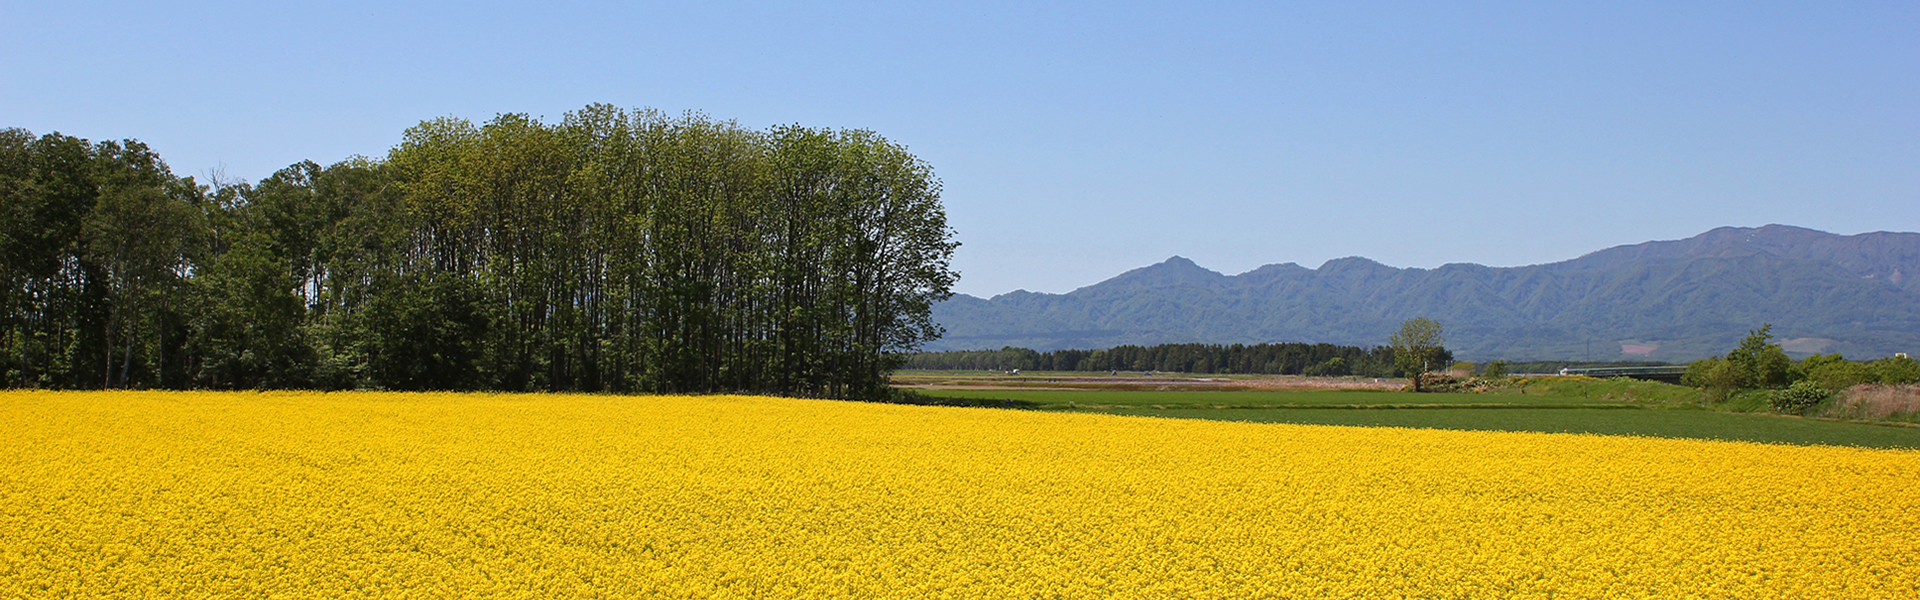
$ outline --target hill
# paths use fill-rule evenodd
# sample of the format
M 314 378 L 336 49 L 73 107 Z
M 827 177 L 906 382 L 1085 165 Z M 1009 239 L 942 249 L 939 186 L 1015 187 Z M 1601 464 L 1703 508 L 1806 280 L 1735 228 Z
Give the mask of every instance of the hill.
M 1772 225 L 1756 228 L 1721 227 L 1691 238 L 1614 247 L 1559 263 L 1505 268 L 1453 263 L 1433 269 L 1395 268 L 1356 256 L 1329 261 L 1314 270 L 1292 263 L 1265 266 L 1237 275 L 1224 275 L 1177 256 L 1062 295 L 1018 291 L 986 299 L 961 295 L 935 306 L 933 315 L 949 332 L 928 350 L 997 348 L 1009 345 L 1038 349 L 1101 348 L 1120 344 L 1310 342 L 1361 345 L 1381 344 L 1401 321 L 1418 315 L 1445 323 L 1451 349 L 1464 358 L 1690 360 L 1725 351 L 1750 329 L 1767 322 L 1790 353 L 1839 352 L 1858 359 L 1920 349 L 1920 234 L 1879 232 L 1845 236 L 1790 226 Z

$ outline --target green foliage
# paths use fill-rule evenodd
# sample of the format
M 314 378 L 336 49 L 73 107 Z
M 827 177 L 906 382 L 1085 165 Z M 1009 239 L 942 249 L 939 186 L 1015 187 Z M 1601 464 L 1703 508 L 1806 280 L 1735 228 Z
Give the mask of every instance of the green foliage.
M 1302 373 L 1310 376 L 1345 376 L 1350 374 L 1352 369 L 1344 357 L 1333 357 L 1322 363 L 1309 367 Z
M 1771 409 L 1775 412 L 1798 415 L 1806 412 L 1831 397 L 1833 392 L 1813 381 L 1800 381 L 1792 384 L 1784 389 L 1773 390 L 1768 393 L 1768 402 Z
M 221 389 L 299 388 L 310 384 L 311 349 L 300 326 L 306 311 L 300 297 L 292 293 L 298 283 L 290 276 L 285 259 L 275 254 L 267 235 L 250 231 L 192 280 L 192 288 L 201 303 L 189 327 L 187 354 L 198 362 L 192 373 L 194 386 Z
M 1723 403 L 1739 390 L 1784 388 L 1794 380 L 1795 365 L 1780 346 L 1770 343 L 1770 323 L 1750 332 L 1735 349 L 1722 358 L 1717 356 L 1690 363 L 1682 380 L 1684 384 L 1706 390 L 1709 400 Z
M 1440 323 L 1424 317 L 1416 317 L 1403 322 L 1400 328 L 1389 338 L 1389 346 L 1393 348 L 1396 368 L 1412 380 L 1412 391 L 1420 392 L 1421 383 L 1418 375 L 1426 372 L 1434 365 L 1440 363 L 1444 350 L 1445 338 Z
M 1920 382 L 1920 362 L 1901 356 L 1887 357 L 1864 363 L 1846 360 L 1841 354 L 1820 355 L 1816 354 L 1791 365 L 1788 376 L 1796 384 L 1803 382 L 1831 391 L 1844 390 L 1862 384 L 1874 384 L 1899 385 Z M 1759 377 L 1743 374 L 1733 368 L 1730 362 L 1717 359 L 1697 362 L 1689 367 L 1688 384 L 1722 390 L 1752 389 L 1762 386 L 1752 385 Z M 1769 362 L 1777 359 L 1768 357 Z
M 1741 389 L 1742 377 L 1735 366 L 1721 357 L 1716 356 L 1690 363 L 1682 379 L 1682 384 L 1704 390 L 1707 400 L 1714 402 L 1722 402 Z
M 1792 381 L 1792 362 L 1781 347 L 1771 343 L 1771 324 L 1767 324 L 1756 330 L 1751 331 L 1742 341 L 1738 347 L 1727 354 L 1725 359 L 1739 377 L 1739 387 L 1745 389 L 1777 389 L 1785 387 Z
M 184 385 L 188 362 L 181 354 L 191 302 L 185 283 L 205 251 L 205 190 L 190 179 L 175 178 L 155 153 L 137 141 L 91 143 L 55 133 L 36 138 L 21 129 L 0 131 L 0 328 L 0 368 L 8 386 L 66 388 L 83 387 L 159 387 Z
M 1801 361 L 1795 365 L 1796 380 L 1811 381 L 1829 390 L 1842 390 L 1864 383 L 1876 382 L 1877 377 L 1866 364 L 1846 360 L 1838 353 L 1829 355 L 1816 354 Z
M 371 335 L 368 368 L 373 381 L 385 388 L 399 390 L 465 390 L 494 388 L 484 367 L 489 346 L 472 342 L 490 339 L 490 327 L 496 320 L 487 314 L 491 304 L 477 283 L 452 273 L 421 273 L 398 277 L 383 283 L 384 290 L 367 306 L 366 317 Z
M 942 333 L 929 316 L 932 304 L 949 297 L 953 243 L 930 166 L 876 133 L 785 126 L 757 132 L 692 114 L 678 117 L 595 105 L 548 125 L 522 115 L 502 115 L 482 125 L 449 118 L 420 123 L 382 160 L 295 164 L 254 185 L 202 185 L 173 177 L 155 155 L 136 142 L 92 144 L 55 134 L 36 139 L 20 130 L 0 132 L 1 275 L 0 369 L 6 385 L 42 387 L 284 387 L 708 392 L 745 391 L 824 397 L 883 397 L 887 374 L 910 350 Z
M 1866 365 L 1875 382 L 1887 385 L 1902 385 L 1920 383 L 1920 361 L 1904 356 L 1893 356 L 1875 360 Z
M 1506 377 L 1508 374 L 1508 365 L 1507 361 L 1501 360 L 1496 360 L 1486 364 L 1481 376 L 1490 379 L 1497 379 Z

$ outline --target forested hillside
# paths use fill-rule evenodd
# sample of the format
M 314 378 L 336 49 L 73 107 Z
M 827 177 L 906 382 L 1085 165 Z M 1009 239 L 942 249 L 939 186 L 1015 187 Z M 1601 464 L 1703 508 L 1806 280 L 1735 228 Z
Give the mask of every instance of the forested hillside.
M 510 114 L 477 126 L 461 119 L 434 119 L 411 129 L 384 158 L 296 164 L 252 185 L 177 178 L 154 151 L 135 141 L 93 143 L 57 134 L 0 133 L 0 319 L 0 371 L 6 386 L 56 388 L 366 388 L 704 392 L 743 391 L 834 397 L 877 395 L 904 352 L 938 335 L 928 309 L 950 294 L 952 240 L 930 166 L 872 132 L 780 127 L 757 131 L 695 115 L 676 117 L 592 105 L 553 125 Z
M 1758 228 L 1720 228 L 1690 239 L 1617 247 L 1560 263 L 1506 269 L 1456 263 L 1433 269 L 1397 269 L 1362 258 L 1337 259 L 1312 270 L 1289 262 L 1228 277 L 1177 257 L 1065 294 L 1015 292 L 988 299 L 960 296 L 935 307 L 935 316 L 949 333 L 929 350 L 1025 347 L 1042 350 L 1178 343 L 1246 344 L 1296 342 L 1380 345 L 1397 324 L 1411 317 L 1430 317 L 1445 324 L 1450 348 L 1465 359 L 1614 360 L 1686 361 L 1721 352 L 1754 328 L 1771 322 L 1788 351 L 1800 354 L 1840 352 L 1861 359 L 1920 349 L 1920 233 L 1877 233 L 1843 236 L 1794 227 L 1770 226 Z

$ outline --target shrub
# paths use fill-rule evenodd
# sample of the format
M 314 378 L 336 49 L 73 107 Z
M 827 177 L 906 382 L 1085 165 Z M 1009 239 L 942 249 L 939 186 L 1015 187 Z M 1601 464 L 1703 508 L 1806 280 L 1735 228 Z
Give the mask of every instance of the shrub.
M 1703 389 L 1711 402 L 1725 402 L 1741 390 L 1785 388 L 1801 374 L 1779 345 L 1770 343 L 1771 325 L 1767 324 L 1749 333 L 1734 350 L 1727 353 L 1724 358 L 1717 356 L 1691 363 L 1682 379 L 1685 385 Z
M 1684 385 L 1701 389 L 1705 392 L 1707 399 L 1712 402 L 1724 402 L 1741 388 L 1741 378 L 1735 365 L 1716 356 L 1690 363 L 1682 379 Z
M 1770 407 L 1777 413 L 1800 415 L 1832 396 L 1832 392 L 1809 379 L 1794 383 L 1785 389 L 1775 390 L 1767 394 Z
M 1866 364 L 1845 360 L 1840 354 L 1824 355 L 1817 354 L 1801 361 L 1796 370 L 1800 371 L 1798 379 L 1810 380 L 1829 390 L 1842 390 L 1864 383 L 1874 382 L 1878 379 Z
M 1770 323 L 1749 333 L 1738 347 L 1727 354 L 1725 360 L 1734 370 L 1738 380 L 1737 387 L 1744 389 L 1777 389 L 1787 387 L 1792 378 L 1792 362 L 1779 345 L 1770 343 Z
M 1302 373 L 1309 376 L 1345 376 L 1351 374 L 1351 368 L 1343 357 L 1334 357 L 1323 363 L 1307 367 Z
M 1895 356 L 1878 359 L 1867 365 L 1877 382 L 1884 385 L 1899 385 L 1920 383 L 1920 361 L 1904 356 Z

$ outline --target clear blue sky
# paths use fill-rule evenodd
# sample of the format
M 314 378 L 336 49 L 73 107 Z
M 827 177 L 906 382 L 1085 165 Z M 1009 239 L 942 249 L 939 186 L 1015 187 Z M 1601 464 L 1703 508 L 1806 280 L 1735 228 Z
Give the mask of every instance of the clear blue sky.
M 960 292 L 986 296 L 1016 289 L 1063 292 L 1178 254 L 1229 274 L 1284 261 L 1313 267 L 1328 259 L 1360 254 L 1394 266 L 1432 267 L 1455 261 L 1507 266 L 1565 260 L 1606 246 L 1689 236 L 1717 226 L 1785 223 L 1844 234 L 1920 229 L 1920 2 L 1383 3 L 900 3 L 769 5 L 714 2 L 630 3 L 121 3 L 0 0 L 0 125 L 100 139 L 137 138 L 154 146 L 179 174 L 258 179 L 303 158 L 327 164 L 356 154 L 381 156 L 417 121 L 448 115 L 483 121 L 505 111 L 556 119 L 590 102 L 704 113 L 757 128 L 783 123 L 877 130 L 934 165 L 959 241 Z

